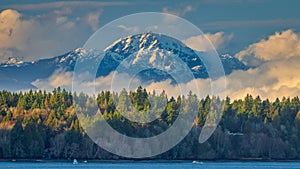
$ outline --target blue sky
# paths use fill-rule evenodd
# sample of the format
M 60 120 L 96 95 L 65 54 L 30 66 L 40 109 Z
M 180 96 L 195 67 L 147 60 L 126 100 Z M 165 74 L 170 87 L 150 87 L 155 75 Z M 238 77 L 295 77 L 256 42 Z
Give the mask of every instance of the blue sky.
M 0 3 L 0 11 L 2 12 L 7 9 L 12 9 L 20 13 L 22 20 L 37 19 L 42 29 L 47 29 L 47 24 L 51 24 L 55 18 L 64 17 L 73 22 L 80 17 L 82 23 L 78 23 L 78 28 L 72 30 L 67 34 L 63 31 L 49 29 L 50 33 L 55 35 L 49 37 L 49 43 L 45 43 L 45 46 L 40 46 L 35 55 L 34 50 L 22 52 L 20 49 L 11 53 L 26 59 L 28 57 L 32 59 L 37 57 L 48 57 L 64 53 L 72 49 L 82 46 L 89 36 L 98 28 L 122 16 L 139 12 L 166 12 L 174 14 L 184 18 L 194 24 L 206 33 L 224 32 L 226 34 L 233 34 L 234 36 L 220 52 L 234 54 L 245 48 L 250 44 L 265 38 L 273 34 L 277 31 L 283 31 L 289 29 L 296 31 L 300 30 L 300 13 L 299 11 L 300 1 L 292 0 L 288 1 L 276 0 L 227 0 L 219 1 L 215 0 L 163 1 L 156 0 L 152 1 L 141 0 L 125 1 L 60 1 L 14 0 L 2 0 Z M 84 19 L 90 14 L 94 15 L 94 19 L 98 19 L 98 23 L 94 25 L 92 29 L 85 25 Z M 47 51 L 46 48 L 43 56 L 43 49 L 48 45 L 48 48 L 54 48 L 53 52 Z M 66 40 L 61 41 L 60 38 L 72 40 L 65 46 Z M 56 43 L 62 42 L 58 50 Z M 33 40 L 39 41 L 42 39 L 36 38 L 30 38 Z M 47 36 L 43 39 L 47 40 Z M 42 33 L 42 30 L 37 31 Z M 71 39 L 76 36 L 74 40 Z
M 294 0 L 285 1 L 281 0 L 192 0 L 183 1 L 177 0 L 162 1 L 158 0 L 108 1 L 62 1 L 12 0 L 0 0 L 0 62 L 4 61 L 11 57 L 16 57 L 28 61 L 57 56 L 83 46 L 86 41 L 95 31 L 111 21 L 129 14 L 141 12 L 163 12 L 173 14 L 188 20 L 202 30 L 215 46 L 220 54 L 227 53 L 237 58 L 246 64 L 255 68 L 244 71 L 236 71 L 226 77 L 228 85 L 228 95 L 238 99 L 249 93 L 273 99 L 277 97 L 300 95 L 300 72 L 299 68 L 300 62 L 300 1 Z M 47 85 L 54 84 L 49 88 L 58 87 L 51 80 L 63 79 L 70 82 L 72 81 L 70 72 L 63 72 L 59 74 L 53 74 L 49 79 L 43 79 Z M 200 50 L 206 48 L 197 44 L 204 37 L 199 36 L 188 39 L 184 42 L 191 47 L 195 47 Z M 208 81 L 199 79 L 200 83 L 208 83 Z M 158 87 L 153 84 L 153 88 Z

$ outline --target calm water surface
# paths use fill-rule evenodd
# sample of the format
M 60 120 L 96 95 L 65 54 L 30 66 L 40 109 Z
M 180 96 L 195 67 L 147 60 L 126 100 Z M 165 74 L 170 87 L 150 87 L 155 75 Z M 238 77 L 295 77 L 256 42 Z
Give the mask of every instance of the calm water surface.
M 69 163 L 65 162 L 44 162 L 46 163 L 38 162 L 33 163 L 31 162 L 0 162 L 0 169 L 77 169 L 81 168 L 86 169 L 124 169 L 122 168 L 129 169 L 300 169 L 300 162 L 244 162 L 246 163 L 240 162 L 205 162 L 202 164 L 194 164 L 186 162 L 182 163 L 157 163 L 153 162 L 145 163 L 140 162 L 134 163 L 80 163 L 77 165 L 73 165 L 70 161 Z

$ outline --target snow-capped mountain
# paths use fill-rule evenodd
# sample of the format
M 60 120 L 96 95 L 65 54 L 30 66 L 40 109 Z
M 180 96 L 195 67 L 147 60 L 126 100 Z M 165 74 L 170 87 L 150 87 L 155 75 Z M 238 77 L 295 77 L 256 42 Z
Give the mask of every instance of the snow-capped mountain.
M 148 69 L 138 74 L 138 76 L 144 80 L 158 81 L 170 78 L 170 74 L 167 72 L 179 72 L 183 73 L 183 65 L 187 66 L 196 78 L 207 78 L 208 74 L 202 61 L 200 61 L 206 57 L 199 59 L 195 51 L 185 45 L 181 42 L 173 38 L 163 35 L 152 33 L 134 35 L 118 40 L 106 48 L 104 52 L 104 56 L 98 68 L 97 77 L 104 76 L 117 69 L 121 71 L 126 68 L 126 64 L 130 66 L 130 70 L 134 73 L 141 68 L 149 68 L 154 67 L 160 69 Z M 95 62 L 98 56 L 79 47 L 78 49 L 57 57 L 47 59 L 43 59 L 32 62 L 23 62 L 16 59 L 12 59 L 8 62 L 0 64 L 0 89 L 13 90 L 13 91 L 22 89 L 35 88 L 31 83 L 38 79 L 45 79 L 51 76 L 56 70 L 73 71 L 76 63 L 80 57 Z M 221 55 L 220 58 L 225 70 L 225 74 L 229 74 L 234 70 L 242 69 L 244 70 L 248 68 L 236 58 L 229 55 Z M 178 57 L 180 61 L 173 59 Z M 201 58 L 202 53 L 199 54 Z
M 194 68 L 191 70 L 195 76 L 200 77 L 206 78 L 208 76 L 201 61 L 193 50 L 189 48 L 181 42 L 173 38 L 163 35 L 151 33 L 145 33 L 131 36 L 118 40 L 114 44 L 110 46 L 105 49 L 106 54 L 105 55 L 103 61 L 100 65 L 100 67 L 105 67 L 107 70 L 106 74 L 111 71 L 116 69 L 120 62 L 121 62 L 125 59 L 130 64 L 132 69 L 133 65 L 137 65 L 135 69 L 148 68 L 159 68 L 159 70 L 156 69 L 157 73 L 150 69 L 151 72 L 145 71 L 143 75 L 149 74 L 153 74 L 153 77 L 160 77 L 155 80 L 159 80 L 164 72 L 170 70 L 179 72 L 183 70 L 183 66 L 180 61 L 175 59 L 177 58 L 184 62 L 189 68 Z M 115 63 L 107 66 L 104 64 L 111 62 Z M 101 75 L 106 75 L 104 71 Z M 134 72 L 139 70 L 132 70 Z M 144 80 L 148 78 L 147 75 Z
M 77 58 L 84 56 L 85 50 L 79 48 L 66 54 L 52 58 L 47 59 L 43 59 L 31 62 L 18 61 L 15 63 L 10 63 L 6 62 L 0 64 L 0 90 L 10 90 L 15 91 L 24 89 L 37 88 L 31 83 L 38 79 L 44 79 L 50 77 L 56 70 L 61 69 L 65 71 L 73 71 Z
M 9 57 L 7 61 L 2 63 L 1 62 L 1 67 L 15 66 L 18 67 L 22 66 L 27 64 L 27 62 L 24 62 L 22 61 L 18 58 L 13 57 Z
M 158 69 L 152 69 L 143 71 L 137 75 L 144 81 L 151 80 L 157 81 L 164 80 L 167 78 L 171 78 L 170 73 L 176 74 L 182 73 L 187 74 L 185 67 L 184 69 L 185 64 L 191 71 L 195 78 L 208 78 L 208 73 L 203 62 L 207 59 L 205 54 L 191 49 L 181 42 L 173 38 L 164 35 L 152 33 L 146 33 L 144 34 L 139 34 L 131 36 L 118 40 L 106 48 L 104 58 L 100 64 L 99 68 L 104 68 L 96 75 L 101 76 L 107 75 L 112 71 L 118 69 L 119 64 L 124 63 L 124 59 L 131 68 L 126 70 L 126 73 L 130 72 L 134 73 L 138 72 L 143 68 L 160 68 Z M 227 54 L 219 56 L 224 68 L 225 74 L 228 74 L 237 69 L 248 69 L 245 65 L 237 59 Z

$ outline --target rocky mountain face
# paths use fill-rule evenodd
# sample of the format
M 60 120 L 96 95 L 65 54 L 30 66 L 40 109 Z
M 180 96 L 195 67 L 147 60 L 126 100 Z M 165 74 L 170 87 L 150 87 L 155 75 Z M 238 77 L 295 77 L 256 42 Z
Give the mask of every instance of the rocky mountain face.
M 144 34 L 139 34 L 120 39 L 109 46 L 104 50 L 103 58 L 98 68 L 97 77 L 107 75 L 111 72 L 116 70 L 121 72 L 132 73 L 137 73 L 138 77 L 145 81 L 160 81 L 168 78 L 172 79 L 172 74 L 175 74 L 179 73 L 184 74 L 187 70 L 191 72 L 195 78 L 208 78 L 208 74 L 203 63 L 203 59 L 206 59 L 204 53 L 193 50 L 181 42 L 173 38 L 164 35 L 151 33 L 146 33 Z M 32 62 L 24 62 L 11 57 L 7 62 L 0 64 L 0 89 L 10 90 L 13 91 L 34 88 L 36 87 L 32 84 L 35 80 L 48 78 L 50 76 L 58 69 L 65 71 L 73 71 L 77 60 L 81 58 L 93 61 L 98 61 L 99 57 L 84 49 L 80 48 L 63 55 L 47 59 L 43 59 Z M 235 70 L 246 70 L 248 66 L 246 66 L 236 58 L 226 54 L 219 56 L 224 68 L 225 74 L 229 74 Z

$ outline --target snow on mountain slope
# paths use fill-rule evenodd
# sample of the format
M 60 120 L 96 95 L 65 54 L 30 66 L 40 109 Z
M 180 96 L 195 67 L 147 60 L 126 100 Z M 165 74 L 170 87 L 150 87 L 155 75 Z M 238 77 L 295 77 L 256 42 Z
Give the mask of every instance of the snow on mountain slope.
M 171 77 L 167 72 L 177 72 L 184 73 L 183 64 L 187 66 L 196 78 L 208 78 L 208 73 L 207 73 L 204 65 L 197 55 L 196 52 L 185 45 L 181 42 L 173 38 L 164 35 L 152 33 L 146 33 L 129 36 L 118 40 L 104 50 L 104 56 L 98 68 L 97 77 L 107 75 L 116 69 L 125 71 L 125 65 L 130 66 L 132 72 L 135 73 L 141 68 L 152 67 L 160 69 L 152 69 L 144 70 L 138 74 L 138 77 L 145 80 L 161 81 Z M 66 54 L 52 58 L 39 60 L 32 62 L 23 62 L 16 59 L 12 59 L 8 62 L 0 64 L 0 71 L 1 89 L 5 89 L 10 90 L 11 78 L 13 80 L 19 90 L 32 85 L 30 84 L 37 79 L 45 79 L 52 75 L 56 70 L 73 71 L 77 60 L 81 61 L 86 60 L 94 63 L 99 61 L 99 55 L 97 55 L 97 51 L 87 51 L 81 48 L 79 48 Z M 228 74 L 235 70 L 241 69 L 244 70 L 248 68 L 237 59 L 229 55 L 221 55 L 220 58 L 225 70 L 225 74 Z M 178 57 L 179 61 L 175 59 L 173 59 Z M 15 86 L 12 90 L 16 90 Z
M 7 61 L 0 64 L 2 68 L 3 67 L 14 66 L 18 67 L 23 66 L 29 63 L 25 62 L 22 61 L 18 59 L 20 58 L 10 57 L 9 57 Z

